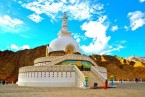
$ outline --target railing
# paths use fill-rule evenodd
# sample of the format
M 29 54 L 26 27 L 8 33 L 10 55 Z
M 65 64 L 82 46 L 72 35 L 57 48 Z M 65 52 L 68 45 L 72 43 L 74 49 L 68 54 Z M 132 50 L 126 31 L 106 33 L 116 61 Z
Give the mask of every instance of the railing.
M 114 81 L 114 83 L 141 83 L 145 84 L 145 81 L 137 81 L 139 82 L 133 81 Z M 111 83 L 111 81 L 108 81 L 108 83 Z
M 81 81 L 76 83 L 79 84 L 80 87 L 83 87 L 85 86 L 85 77 L 81 71 L 77 68 L 78 67 L 74 65 L 74 67 L 75 71 L 78 76 L 80 80 Z M 81 85 L 82 83 L 82 86 Z
M 56 58 L 61 57 L 59 56 L 46 56 L 48 57 L 43 57 L 37 58 L 34 60 L 34 64 L 40 63 L 44 61 L 51 61 Z
M 107 72 L 107 69 L 104 67 L 103 67 L 97 66 L 99 67 L 95 67 L 98 71 L 103 72 Z
M 30 66 L 22 67 L 19 69 L 19 73 L 32 72 L 43 72 L 41 71 L 46 72 L 75 72 L 74 67 L 73 65 L 57 65 L 53 66 Z
M 71 55 L 67 55 L 54 58 L 49 64 L 46 65 L 52 66 L 50 65 L 54 65 L 65 60 L 86 60 L 90 62 L 96 66 L 98 66 L 91 58 L 81 55 L 77 55 L 71 54 L 73 55 L 69 54 Z
M 102 75 L 94 66 L 91 66 L 91 71 L 97 75 L 103 82 L 105 82 L 107 78 Z

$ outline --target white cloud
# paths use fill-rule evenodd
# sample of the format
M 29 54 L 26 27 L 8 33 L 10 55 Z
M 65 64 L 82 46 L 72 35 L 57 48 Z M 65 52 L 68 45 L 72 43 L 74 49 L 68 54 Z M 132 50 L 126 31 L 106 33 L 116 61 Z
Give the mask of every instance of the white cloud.
M 111 49 L 105 50 L 99 54 L 103 55 L 106 54 L 106 55 L 110 55 L 112 52 L 117 51 L 121 51 L 119 50 L 125 48 L 121 45 L 116 46 L 118 47 L 112 48 L 113 47 L 109 48 Z
M 22 5 L 23 7 L 28 9 L 32 11 L 36 14 L 38 15 L 42 14 L 46 14 L 48 16 L 52 18 L 50 19 L 55 19 L 59 18 L 60 11 L 61 12 L 62 12 L 66 11 L 70 18 L 72 18 L 76 20 L 82 20 L 89 19 L 91 18 L 93 14 L 95 14 L 100 11 L 104 8 L 103 4 L 97 3 L 91 3 L 91 1 L 87 1 L 75 0 L 69 0 L 71 1 L 66 0 L 62 0 L 58 2 L 54 0 L 40 0 L 38 1 L 34 1 L 27 3 L 23 3 Z
M 119 43 L 123 44 L 127 42 L 126 40 L 119 41 L 121 42 Z
M 145 2 L 145 0 L 138 0 L 142 3 L 143 2 Z
M 106 47 L 107 48 L 103 50 L 100 54 L 102 55 L 107 54 L 105 55 L 109 55 L 113 54 L 113 52 L 117 51 L 118 52 L 122 49 L 126 47 L 124 46 L 123 45 L 128 41 L 124 40 L 120 40 L 122 41 L 116 41 L 112 43 L 114 44 L 110 44 Z
M 130 22 L 130 27 L 132 28 L 132 32 L 133 31 L 139 28 L 139 27 L 143 27 L 141 26 L 145 25 L 145 13 L 143 13 L 140 11 L 137 11 L 133 12 L 129 12 L 128 15 Z
M 108 45 L 108 41 L 109 41 L 111 37 L 110 36 L 106 36 L 106 32 L 108 28 L 108 25 L 103 23 L 106 21 L 104 20 L 106 20 L 107 16 L 104 16 L 100 18 L 99 17 L 98 21 L 94 21 L 86 22 L 82 25 L 82 30 L 83 30 L 87 31 L 85 32 L 85 36 L 92 39 L 92 42 L 90 44 L 86 46 L 87 45 L 82 45 L 81 48 L 83 51 L 90 54 L 95 53 L 100 54 Z
M 73 38 L 79 43 L 82 39 L 82 41 L 86 40 L 86 37 L 82 35 L 79 33 L 72 33 Z
M 112 54 L 112 52 L 117 51 L 121 51 L 119 50 L 124 48 L 124 46 L 122 44 L 126 43 L 128 41 L 123 40 L 119 42 L 111 44 L 110 46 L 109 41 L 111 38 L 111 36 L 107 36 L 106 33 L 107 35 L 107 29 L 108 31 L 109 24 L 107 20 L 107 16 L 103 16 L 101 17 L 96 21 L 85 22 L 81 27 L 83 31 L 84 29 L 85 31 L 85 36 L 88 38 L 93 40 L 87 45 L 81 45 L 81 49 L 87 54 Z M 118 26 L 116 26 L 115 30 L 118 29 Z
M 21 19 L 13 18 L 9 17 L 11 16 L 5 15 L 2 17 L 0 17 L 0 24 L 6 25 L 11 27 L 15 27 L 19 25 L 23 24 L 23 21 L 19 20 Z
M 15 51 L 27 49 L 30 49 L 30 46 L 28 45 L 18 46 L 15 44 L 11 44 L 10 46 L 10 50 L 11 49 Z
M 18 1 L 19 4 L 22 4 L 22 1 Z
M 2 16 L 0 16 L 0 27 L 1 27 L 3 31 L 8 32 L 18 32 L 20 28 L 20 27 L 23 23 L 23 21 L 19 19 L 15 18 L 11 18 L 10 16 L 6 15 Z
M 79 44 L 80 40 L 78 37 L 76 40 Z
M 30 38 L 30 36 L 29 35 L 25 35 L 21 34 L 20 36 L 24 38 Z
M 37 23 L 38 23 L 44 19 L 37 14 L 32 14 L 27 17 L 29 18 L 33 21 Z
M 67 3 L 67 1 L 65 0 L 61 0 L 63 3 Z
M 24 46 L 20 47 L 22 50 L 26 49 L 30 49 L 29 45 L 22 45 Z
M 78 0 L 70 0 L 70 3 L 73 4 Z
M 19 51 L 19 47 L 17 45 L 13 44 L 12 45 L 11 43 L 10 48 L 17 51 L 18 49 Z
M 129 27 L 125 25 L 124 28 L 127 32 L 129 29 Z
M 118 30 L 118 26 L 116 25 L 114 26 L 112 26 L 111 31 L 113 31 L 113 32 L 117 30 Z

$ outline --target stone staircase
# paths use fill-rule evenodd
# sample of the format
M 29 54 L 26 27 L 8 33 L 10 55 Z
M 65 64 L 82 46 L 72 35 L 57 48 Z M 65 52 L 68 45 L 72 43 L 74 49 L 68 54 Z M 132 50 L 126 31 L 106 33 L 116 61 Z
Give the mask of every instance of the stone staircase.
M 82 89 L 85 85 L 85 77 L 82 72 L 78 69 L 78 67 L 74 65 L 74 69 L 76 74 L 75 78 L 76 76 L 75 80 L 76 78 L 75 83 L 76 88 L 77 87 L 81 87 Z
M 97 82 L 98 86 L 104 86 L 104 82 L 96 75 L 91 71 L 83 71 L 81 72 L 85 75 L 83 76 L 88 76 L 88 81 L 89 79 L 88 83 L 89 87 L 93 87 L 95 82 L 96 84 Z

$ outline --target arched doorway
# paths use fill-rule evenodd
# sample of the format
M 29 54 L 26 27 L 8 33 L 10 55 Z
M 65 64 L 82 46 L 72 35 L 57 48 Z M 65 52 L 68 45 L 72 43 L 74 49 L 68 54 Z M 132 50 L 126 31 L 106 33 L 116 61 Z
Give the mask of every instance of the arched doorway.
M 70 44 L 68 44 L 65 48 L 65 53 L 68 54 L 73 54 L 75 52 L 75 48 L 74 45 Z

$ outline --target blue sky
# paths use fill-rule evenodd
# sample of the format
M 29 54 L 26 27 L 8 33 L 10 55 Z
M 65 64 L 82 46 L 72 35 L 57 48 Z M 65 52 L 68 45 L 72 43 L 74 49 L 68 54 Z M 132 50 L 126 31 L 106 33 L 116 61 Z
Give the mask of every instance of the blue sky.
M 35 48 L 35 47 L 48 44 L 54 39 L 58 37 L 57 34 L 61 28 L 61 18 L 64 12 L 66 12 L 68 17 L 68 29 L 73 33 L 72 37 L 79 43 L 81 52 L 88 55 L 93 54 L 98 54 L 117 55 L 121 57 L 125 57 L 134 55 L 139 56 L 145 56 L 145 0 L 0 0 L 0 51 L 9 50 L 17 51 L 19 50 Z

